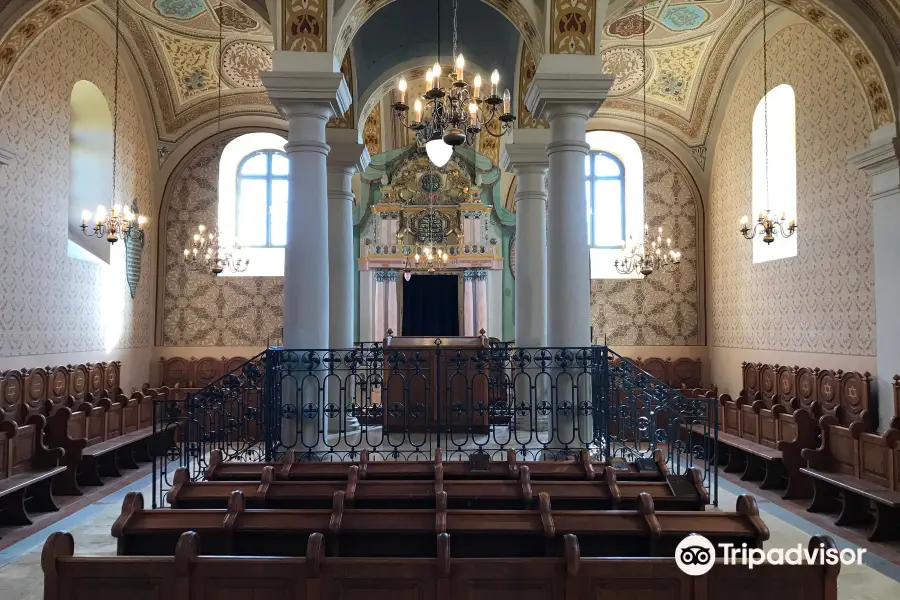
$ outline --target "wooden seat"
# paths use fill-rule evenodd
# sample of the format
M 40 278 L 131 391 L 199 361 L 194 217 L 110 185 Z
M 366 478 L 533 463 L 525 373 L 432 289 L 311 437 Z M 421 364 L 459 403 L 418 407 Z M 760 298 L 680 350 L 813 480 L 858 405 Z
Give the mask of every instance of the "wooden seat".
M 770 535 L 759 515 L 755 500 L 747 495 L 738 498 L 736 512 L 656 511 L 651 496 L 640 493 L 637 510 L 552 510 L 550 497 L 545 492 L 538 496 L 538 510 L 474 510 L 448 509 L 447 491 L 437 492 L 435 509 L 347 509 L 345 491 L 335 492 L 331 509 L 246 509 L 243 493 L 232 491 L 227 509 L 190 509 L 144 510 L 142 495 L 129 492 L 123 503 L 122 512 L 111 528 L 121 555 L 172 554 L 178 537 L 186 531 L 199 532 L 210 546 L 205 551 L 222 554 L 295 556 L 304 541 L 312 532 L 327 532 L 330 556 L 426 556 L 435 549 L 429 544 L 435 534 L 447 532 L 455 537 L 462 556 L 480 557 L 560 555 L 563 533 L 578 534 L 584 553 L 593 556 L 674 556 L 675 547 L 688 533 L 701 533 L 714 542 L 759 547 Z
M 669 473 L 661 451 L 657 450 L 652 459 L 633 463 L 618 460 L 608 463 L 592 462 L 587 452 L 579 452 L 574 461 L 550 461 L 518 462 L 514 449 L 507 450 L 507 461 L 487 461 L 472 468 L 474 463 L 459 461 L 443 461 L 442 451 L 439 447 L 434 454 L 434 461 L 371 461 L 367 451 L 361 451 L 358 463 L 340 462 L 297 462 L 293 453 L 285 453 L 279 462 L 239 462 L 225 461 L 221 450 L 211 451 L 205 479 L 209 481 L 259 481 L 266 466 L 274 466 L 276 479 L 307 480 L 346 480 L 351 463 L 360 466 L 360 479 L 433 479 L 436 465 L 443 463 L 444 479 L 474 478 L 487 479 L 518 479 L 520 466 L 528 466 L 532 480 L 588 480 L 603 479 L 606 468 L 614 469 L 619 480 L 649 480 L 664 481 Z
M 172 508 L 225 508 L 232 492 L 238 489 L 243 494 L 248 506 L 254 508 L 326 508 L 331 506 L 335 492 L 344 491 L 347 502 L 356 508 L 435 508 L 437 495 L 441 490 L 447 492 L 449 508 L 488 509 L 516 509 L 535 508 L 540 494 L 546 493 L 557 508 L 570 510 L 593 509 L 636 509 L 640 494 L 649 494 L 657 507 L 663 510 L 704 510 L 710 496 L 703 486 L 702 474 L 696 467 L 683 476 L 669 476 L 666 481 L 618 481 L 614 470 L 606 469 L 604 480 L 574 481 L 531 480 L 529 466 L 519 466 L 519 480 L 447 480 L 443 478 L 444 464 L 437 464 L 433 480 L 371 480 L 359 479 L 359 465 L 349 466 L 346 481 L 296 481 L 275 479 L 275 467 L 266 466 L 260 482 L 205 481 L 191 482 L 186 468 L 176 470 L 167 500 Z
M 833 416 L 825 416 L 820 421 L 822 442 L 819 448 L 803 450 L 803 456 L 810 465 L 800 471 L 813 480 L 814 495 L 808 508 L 809 512 L 838 512 L 836 525 L 867 525 L 871 521 L 870 506 L 874 507 L 874 520 L 869 535 L 870 541 L 900 540 L 900 430 L 889 428 L 881 435 L 866 432 L 863 423 L 853 423 L 849 428 L 840 426 Z
M 0 424 L 0 525 L 32 525 L 28 512 L 50 512 L 58 510 L 52 495 L 52 482 L 54 477 L 64 471 L 64 467 L 58 466 L 58 462 L 63 453 L 58 449 L 52 450 L 43 445 L 43 435 L 45 420 L 42 415 L 33 415 L 25 426 L 18 428 L 14 422 L 7 421 Z
M 210 546 L 203 535 L 187 531 L 174 542 L 175 552 L 166 556 L 74 557 L 74 540 L 70 534 L 58 532 L 49 535 L 41 554 L 45 600 L 117 600 L 128 597 L 150 600 L 216 600 L 221 598 L 270 597 L 285 600 L 391 600 L 414 597 L 423 600 L 454 600 L 464 598 L 490 598 L 494 600 L 519 600 L 526 598 L 581 600 L 616 597 L 649 600 L 705 600 L 709 599 L 754 600 L 761 598 L 801 598 L 805 600 L 835 600 L 840 564 L 758 565 L 751 570 L 741 564 L 716 564 L 709 575 L 694 577 L 682 573 L 672 558 L 587 558 L 581 538 L 573 534 L 563 534 L 561 556 L 517 558 L 510 557 L 470 559 L 459 555 L 457 539 L 452 533 L 435 534 L 429 541 L 431 558 L 353 558 L 328 556 L 326 536 L 317 531 L 300 543 L 296 558 L 254 558 L 199 555 Z M 813 537 L 808 544 L 810 551 L 837 548 L 829 537 Z

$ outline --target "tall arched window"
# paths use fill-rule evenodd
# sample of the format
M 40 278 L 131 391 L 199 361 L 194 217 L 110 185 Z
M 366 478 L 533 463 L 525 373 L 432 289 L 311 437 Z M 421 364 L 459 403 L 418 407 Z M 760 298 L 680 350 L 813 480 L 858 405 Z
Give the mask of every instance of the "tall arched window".
M 218 223 L 221 241 L 225 244 L 237 243 L 240 247 L 239 256 L 250 260 L 249 268 L 241 273 L 233 273 L 226 269 L 221 276 L 284 276 L 284 247 L 286 243 L 286 217 L 288 193 L 289 161 L 284 152 L 285 138 L 273 133 L 258 132 L 241 135 L 229 142 L 223 149 L 219 164 L 219 200 Z
M 106 98 L 97 86 L 85 79 L 74 83 L 70 98 L 69 154 L 70 168 L 68 214 L 68 256 L 82 260 L 109 263 L 111 246 L 105 239 L 84 235 L 80 228 L 83 213 L 87 211 L 93 213 L 100 204 L 105 208 L 109 207 L 112 188 L 112 161 L 113 129 L 112 118 Z
M 588 243 L 590 247 L 603 249 L 620 248 L 625 238 L 625 167 L 621 160 L 615 155 L 603 150 L 593 150 L 586 156 L 585 165 L 587 209 Z
M 754 114 L 752 126 L 752 222 L 762 212 L 768 208 L 779 217 L 783 212 L 788 220 L 797 218 L 797 177 L 795 95 L 791 85 L 783 84 L 771 89 L 764 99 L 760 100 Z M 797 256 L 799 231 L 787 239 L 779 238 L 772 244 L 764 243 L 760 234 L 753 241 L 753 262 L 756 263 Z
M 237 243 L 242 247 L 284 247 L 286 243 L 286 226 L 288 190 L 288 158 L 284 152 L 270 149 L 252 152 L 241 160 L 238 166 L 237 179 L 236 202 Z
M 620 255 L 626 240 L 630 237 L 641 239 L 643 235 L 644 219 L 644 167 L 641 149 L 632 138 L 622 133 L 607 131 L 595 131 L 586 133 L 586 140 L 591 149 L 585 162 L 585 179 L 586 183 L 588 242 L 590 247 L 591 279 L 619 279 L 642 278 L 640 274 L 622 275 L 615 270 L 613 263 Z

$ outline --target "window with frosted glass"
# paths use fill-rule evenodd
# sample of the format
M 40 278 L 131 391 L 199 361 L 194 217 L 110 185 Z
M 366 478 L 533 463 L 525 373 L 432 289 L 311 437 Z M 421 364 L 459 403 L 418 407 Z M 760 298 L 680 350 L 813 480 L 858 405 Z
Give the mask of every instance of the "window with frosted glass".
M 586 156 L 585 165 L 588 240 L 589 246 L 596 248 L 621 248 L 625 239 L 625 170 L 621 160 L 608 152 L 600 151 L 592 151 Z
M 237 181 L 236 199 L 237 243 L 243 247 L 282 247 L 286 245 L 286 227 L 288 188 L 288 160 L 285 153 L 273 150 L 264 150 L 249 154 L 239 163 Z

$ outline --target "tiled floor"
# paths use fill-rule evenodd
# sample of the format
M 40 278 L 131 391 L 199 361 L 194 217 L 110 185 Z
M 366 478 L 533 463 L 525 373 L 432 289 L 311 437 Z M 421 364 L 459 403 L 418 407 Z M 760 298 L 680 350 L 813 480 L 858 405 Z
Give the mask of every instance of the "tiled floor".
M 114 555 L 117 551 L 115 541 L 110 535 L 110 527 L 119 513 L 123 496 L 130 491 L 141 491 L 149 502 L 151 481 L 148 476 L 135 482 L 119 481 L 108 488 L 111 493 L 55 523 L 50 524 L 26 538 L 3 549 L 9 537 L 0 541 L 0 600 L 40 600 L 42 596 L 42 574 L 40 564 L 41 545 L 52 531 L 70 531 L 75 537 L 77 555 Z M 833 536 L 839 547 L 855 547 L 852 542 L 804 518 L 802 511 L 794 511 L 760 493 L 755 487 L 745 490 L 732 481 L 724 478 L 720 480 L 719 496 L 721 510 L 733 510 L 738 494 L 751 493 L 757 497 L 763 518 L 772 533 L 766 548 L 780 547 L 787 548 L 807 543 L 811 535 L 823 532 Z M 884 600 L 900 598 L 900 565 L 892 562 L 892 549 L 881 549 L 878 553 L 866 552 L 864 566 L 843 566 L 839 579 L 839 600 Z M 859 539 L 858 534 L 852 534 L 853 539 Z

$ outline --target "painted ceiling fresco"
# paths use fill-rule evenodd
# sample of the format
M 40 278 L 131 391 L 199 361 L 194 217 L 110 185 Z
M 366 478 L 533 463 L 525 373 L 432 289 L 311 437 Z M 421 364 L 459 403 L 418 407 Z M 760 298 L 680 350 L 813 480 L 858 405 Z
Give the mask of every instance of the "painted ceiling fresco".
M 175 140 L 200 118 L 208 117 L 217 110 L 219 81 L 221 76 L 223 113 L 228 114 L 254 106 L 262 109 L 267 103 L 259 72 L 271 69 L 273 45 L 270 26 L 254 11 L 238 0 L 123 0 L 122 22 L 130 37 L 148 87 L 166 93 L 150 94 L 161 140 Z M 113 14 L 111 5 L 105 3 L 96 5 L 108 18 Z M 219 57 L 219 20 L 222 24 L 222 51 Z

